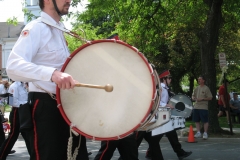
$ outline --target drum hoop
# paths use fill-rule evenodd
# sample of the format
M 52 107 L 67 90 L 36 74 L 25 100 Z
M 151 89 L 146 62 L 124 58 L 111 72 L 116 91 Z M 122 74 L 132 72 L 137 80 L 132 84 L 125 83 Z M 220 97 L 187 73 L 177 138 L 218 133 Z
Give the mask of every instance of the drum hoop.
M 147 126 L 149 122 L 154 118 L 158 111 L 159 105 L 161 98 L 160 94 L 158 97 L 159 91 L 156 90 L 156 95 L 154 103 L 155 108 L 149 116 L 140 127 L 139 130 L 146 130 L 142 128 L 145 128 L 146 124 Z M 157 69 L 153 69 L 154 74 L 156 77 L 158 85 L 160 84 L 160 82 L 157 71 L 155 70 Z
M 154 76 L 152 72 L 153 70 L 149 64 L 147 60 L 144 55 L 135 48 L 124 42 L 119 40 L 105 39 L 103 40 L 95 40 L 87 43 L 81 46 L 74 51 L 73 52 L 68 58 L 65 62 L 61 70 L 63 73 L 66 68 L 68 64 L 75 55 L 80 51 L 85 48 L 91 45 L 99 43 L 106 42 L 117 43 L 125 46 L 131 49 L 137 53 L 142 59 L 148 68 L 149 72 L 151 73 L 152 85 L 153 91 L 152 95 L 152 99 L 154 99 L 154 96 L 156 91 L 154 79 Z M 97 140 L 101 140 L 99 141 L 106 140 L 116 140 L 121 139 L 129 135 L 138 129 L 148 116 L 151 111 L 152 107 L 154 104 L 154 103 L 151 99 L 151 102 L 147 112 L 140 122 L 134 127 L 129 131 L 118 136 L 105 138 L 98 137 L 94 137 L 81 131 L 77 128 L 73 126 L 72 127 L 73 130 L 86 137 L 90 139 Z M 71 126 L 72 124 L 71 122 L 65 113 L 61 102 L 60 95 L 60 90 L 57 86 L 56 89 L 56 96 L 58 107 L 62 116 L 68 125 Z

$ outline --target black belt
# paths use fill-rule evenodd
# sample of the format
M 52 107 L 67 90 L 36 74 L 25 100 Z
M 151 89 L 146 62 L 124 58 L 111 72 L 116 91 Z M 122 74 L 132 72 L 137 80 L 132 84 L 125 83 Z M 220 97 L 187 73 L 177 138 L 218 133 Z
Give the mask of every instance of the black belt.
M 40 99 L 49 99 L 49 98 L 53 99 L 48 93 L 42 92 L 29 92 L 29 95 L 28 93 L 29 97 L 27 98 L 34 99 L 32 98 L 37 99 L 35 98 Z M 56 94 L 52 94 L 55 96 L 56 98 Z

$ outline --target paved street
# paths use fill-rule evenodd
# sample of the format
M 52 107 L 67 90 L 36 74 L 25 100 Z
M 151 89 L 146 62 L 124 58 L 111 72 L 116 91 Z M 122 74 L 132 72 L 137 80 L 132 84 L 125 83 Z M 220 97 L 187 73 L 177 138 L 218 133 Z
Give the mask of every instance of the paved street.
M 193 153 L 192 155 L 187 158 L 184 159 L 186 160 L 240 160 L 240 138 L 209 138 L 208 140 L 196 139 L 197 143 L 187 143 L 187 137 L 182 137 L 184 138 L 180 138 L 181 143 L 183 147 L 186 151 L 192 151 Z M 8 156 L 7 160 L 28 160 L 29 158 L 23 139 L 22 139 L 20 135 L 19 138 L 13 149 L 17 152 L 13 154 Z M 173 151 L 166 137 L 163 137 L 163 138 L 160 143 L 161 147 L 165 160 L 176 160 L 178 159 L 176 155 Z M 89 140 L 87 141 L 88 151 L 93 153 L 89 158 L 93 160 L 100 146 L 100 142 L 96 141 L 94 142 Z M 143 141 L 139 149 L 139 160 L 145 160 L 144 156 L 148 145 L 147 145 L 146 141 Z M 118 151 L 115 151 L 114 156 L 111 160 L 117 160 L 119 156 L 119 155 Z
M 189 131 L 189 127 L 178 131 L 179 139 L 182 145 L 182 148 L 186 151 L 192 151 L 193 154 L 184 160 L 240 160 L 240 138 L 211 138 L 210 136 L 208 140 L 196 139 L 197 143 L 186 143 L 188 137 L 183 137 L 185 132 Z M 20 135 L 13 149 L 17 152 L 8 156 L 6 160 L 28 160 L 29 158 L 25 143 Z M 178 160 L 178 159 L 166 137 L 163 137 L 160 143 L 163 155 L 165 160 Z M 93 153 L 88 159 L 93 160 L 99 149 L 100 145 L 100 141 L 95 141 L 87 140 L 88 151 Z M 143 140 L 142 144 L 139 148 L 139 160 L 145 160 L 145 154 L 148 147 L 147 142 Z M 118 150 L 117 152 L 116 150 L 112 159 L 113 160 L 117 160 L 119 156 Z M 233 133 L 240 133 L 240 128 L 233 128 Z M 222 128 L 226 130 L 229 130 L 229 128 Z M 195 132 L 195 127 L 194 130 Z

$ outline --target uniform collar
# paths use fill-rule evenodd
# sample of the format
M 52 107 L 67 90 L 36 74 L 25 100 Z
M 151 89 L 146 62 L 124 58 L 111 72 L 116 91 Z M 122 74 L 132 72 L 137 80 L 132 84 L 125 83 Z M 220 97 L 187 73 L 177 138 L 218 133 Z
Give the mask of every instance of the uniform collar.
M 63 23 L 59 21 L 60 22 L 56 22 L 53 18 L 43 11 L 41 13 L 41 18 L 42 16 L 45 20 L 46 19 L 51 22 L 51 23 L 64 28 L 64 27 Z

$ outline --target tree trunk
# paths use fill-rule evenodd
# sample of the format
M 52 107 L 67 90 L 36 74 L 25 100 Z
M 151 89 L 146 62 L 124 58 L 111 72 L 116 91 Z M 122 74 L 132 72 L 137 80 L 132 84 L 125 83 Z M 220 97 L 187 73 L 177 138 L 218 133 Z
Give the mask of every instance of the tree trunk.
M 209 13 L 207 19 L 206 24 L 202 31 L 200 35 L 200 42 L 201 60 L 202 74 L 205 75 L 206 79 L 206 84 L 210 89 L 212 93 L 213 97 L 213 98 L 209 103 L 208 108 L 209 106 L 209 132 L 216 133 L 220 133 L 221 128 L 220 128 L 217 115 L 216 98 L 216 71 L 215 66 L 216 66 L 214 57 L 215 57 L 216 48 L 218 44 L 218 40 L 219 32 L 222 22 L 222 16 L 221 9 L 223 1 L 224 0 L 204 0 L 204 1 L 209 7 Z
M 195 80 L 193 76 L 189 76 L 189 91 L 188 96 L 192 97 L 192 93 L 194 88 L 194 80 Z

